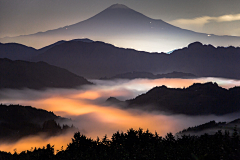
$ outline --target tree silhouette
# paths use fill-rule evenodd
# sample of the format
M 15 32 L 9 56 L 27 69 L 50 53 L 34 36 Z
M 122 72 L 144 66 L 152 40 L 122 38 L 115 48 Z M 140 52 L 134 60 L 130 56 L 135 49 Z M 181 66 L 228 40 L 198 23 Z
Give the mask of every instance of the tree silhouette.
M 206 159 L 217 160 L 221 159 L 228 160 L 235 160 L 240 159 L 240 145 L 239 134 L 236 126 L 232 135 L 226 130 L 223 134 L 221 130 L 212 135 L 206 134 L 199 136 L 183 135 L 174 137 L 172 133 L 168 133 L 164 138 L 158 135 L 156 131 L 154 135 L 148 130 L 144 131 L 140 127 L 137 131 L 131 128 L 125 133 L 117 131 L 112 136 L 110 141 L 106 135 L 102 138 L 102 142 L 98 137 L 96 141 L 77 132 L 75 133 L 72 139 L 72 142 L 68 144 L 66 150 L 62 150 L 54 154 L 54 147 L 49 144 L 46 147 L 24 151 L 18 154 L 16 153 L 13 154 L 0 151 L 0 160 L 26 160 L 30 159 L 43 160 L 49 159 L 50 160 L 66 160 L 64 159 L 72 160 L 81 159 L 96 160 L 100 160 L 104 159 L 109 160 L 120 160 L 124 159 L 128 160 L 137 159 L 145 160 L 154 159 L 160 160 L 171 159 L 187 160 Z

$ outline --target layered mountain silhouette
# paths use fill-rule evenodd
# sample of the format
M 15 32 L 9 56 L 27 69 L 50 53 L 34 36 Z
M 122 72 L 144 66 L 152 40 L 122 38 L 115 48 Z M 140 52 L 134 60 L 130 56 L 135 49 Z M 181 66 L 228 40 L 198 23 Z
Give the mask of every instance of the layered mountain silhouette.
M 39 54 L 43 53 L 52 48 L 55 46 L 62 44 L 68 41 L 62 40 L 60 41 L 59 41 L 50 45 L 44 47 L 37 50 L 37 54 Z M 69 41 L 74 41 L 79 42 L 77 41 L 89 43 L 94 42 L 92 40 L 86 38 L 82 39 L 74 39 Z M 30 57 L 27 59 L 25 60 L 29 60 L 33 57 L 34 57 L 33 55 L 32 57 Z
M 82 86 L 80 85 L 93 84 L 84 78 L 74 74 L 64 69 L 50 65 L 44 62 L 36 62 L 38 63 L 16 60 L 18 61 L 14 61 L 7 59 L 0 59 L 0 89 L 7 88 L 19 89 L 24 88 L 38 89 L 53 88 L 72 88 Z
M 12 105 L 6 105 L 0 104 L 0 139 L 2 141 L 15 141 L 23 137 L 25 137 L 31 135 L 36 135 L 41 133 L 45 135 L 46 136 L 53 136 L 59 134 L 64 133 L 67 131 L 71 131 L 73 132 L 77 130 L 74 126 L 70 127 L 67 125 L 60 126 L 58 123 L 69 123 L 72 121 L 71 120 L 58 116 L 56 116 L 53 112 L 49 112 L 45 110 L 41 109 L 37 109 L 30 106 Z
M 61 44 L 66 42 L 68 41 L 62 40 L 57 42 L 39 49 L 37 49 L 20 44 L 16 43 L 4 43 L 6 44 L 0 43 L 0 58 L 7 58 L 13 60 L 29 60 L 41 53 L 45 52 L 53 47 Z M 92 40 L 88 39 L 74 39 L 69 41 L 76 41 L 89 42 L 87 43 L 93 42 Z
M 223 134 L 226 131 L 231 133 L 232 134 L 234 130 L 235 127 L 240 125 L 240 119 L 236 119 L 232 121 L 227 123 L 228 122 L 221 122 L 211 121 L 194 127 L 190 127 L 181 131 L 176 134 L 179 135 L 184 135 L 182 134 L 189 135 L 199 135 L 207 133 L 209 134 L 213 134 L 221 130 Z M 240 128 L 238 127 L 236 128 L 239 133 L 240 129 Z
M 191 73 L 199 77 L 222 77 L 227 78 L 240 79 L 240 48 L 236 48 L 231 46 L 226 48 L 222 47 L 215 47 L 211 45 L 204 45 L 199 42 L 191 43 L 185 48 L 173 51 L 171 54 L 161 53 L 151 53 L 115 47 L 115 46 L 101 42 L 95 42 L 89 43 L 78 41 L 70 41 L 55 46 L 31 59 L 33 61 L 43 61 L 48 63 L 68 70 L 76 74 L 89 78 L 113 77 L 115 75 L 134 71 L 139 72 L 149 72 L 155 74 L 163 74 L 170 73 L 174 71 L 186 73 Z
M 117 99 L 111 98 L 106 101 L 112 104 L 116 102 L 117 105 L 124 106 L 127 108 L 135 108 L 152 111 L 153 110 L 160 111 L 172 114 L 200 115 L 212 115 L 210 114 L 218 115 L 222 115 L 230 113 L 239 112 L 240 110 L 240 87 L 236 87 L 228 89 L 221 88 L 215 83 L 209 82 L 203 84 L 199 83 L 195 83 L 187 88 L 168 88 L 165 86 L 155 87 L 146 93 L 138 96 L 135 98 L 121 103 Z
M 140 72 L 132 71 L 134 72 L 129 72 L 115 75 L 115 76 L 107 78 L 108 77 L 99 78 L 103 80 L 121 79 L 133 79 L 144 78 L 151 79 L 168 78 L 195 78 L 197 77 L 193 74 L 189 73 L 177 72 L 175 71 L 170 73 L 162 74 L 157 74 L 155 75 L 149 72 Z
M 37 50 L 34 48 L 26 46 L 21 44 L 15 43 L 8 43 L 4 44 L 0 43 L 0 58 L 7 58 L 13 60 L 26 60 L 31 58 L 32 57 L 37 55 Z
M 186 45 L 195 41 L 199 41 L 205 44 L 211 44 L 215 46 L 227 46 L 231 45 L 235 46 L 239 46 L 240 42 L 240 37 L 210 35 L 202 33 L 198 33 L 173 26 L 161 20 L 152 19 L 121 4 L 114 4 L 98 14 L 88 19 L 75 24 L 56 29 L 24 36 L 0 38 L 1 43 L 16 42 L 37 48 L 41 48 L 55 42 L 62 40 L 79 39 L 77 38 L 87 37 L 96 41 L 98 40 L 114 44 L 121 47 L 128 48 L 132 48 L 140 50 L 159 52 L 163 51 L 166 52 L 186 46 Z

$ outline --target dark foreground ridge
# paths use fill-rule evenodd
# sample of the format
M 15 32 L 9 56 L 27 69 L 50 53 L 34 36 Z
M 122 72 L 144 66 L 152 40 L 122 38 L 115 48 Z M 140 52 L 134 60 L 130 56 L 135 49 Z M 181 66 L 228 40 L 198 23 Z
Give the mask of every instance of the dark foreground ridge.
M 17 89 L 26 88 L 34 89 L 57 88 L 73 88 L 81 86 L 81 85 L 92 84 L 92 83 L 88 81 L 84 78 L 76 75 L 64 69 L 50 65 L 44 62 L 36 62 L 38 63 L 17 60 L 19 61 L 14 61 L 7 59 L 0 59 L 0 89 L 7 88 Z
M 240 87 L 236 87 L 228 89 L 223 88 L 218 86 L 217 83 L 208 82 L 203 84 L 199 83 L 195 83 L 187 88 L 168 88 L 165 86 L 155 87 L 144 94 L 140 95 L 133 99 L 128 100 L 124 102 L 119 101 L 115 103 L 117 100 L 112 101 L 111 99 L 108 99 L 107 102 L 112 104 L 116 104 L 120 106 L 124 106 L 127 108 L 134 108 L 152 111 L 160 111 L 171 114 L 201 115 L 210 115 L 212 114 L 217 115 L 221 115 L 238 112 L 240 111 Z
M 45 147 L 32 150 L 24 151 L 18 154 L 16 153 L 13 154 L 0 151 L 0 159 L 15 160 L 32 160 L 30 159 L 41 160 L 45 159 L 52 160 L 73 160 L 77 159 L 92 160 L 131 160 L 135 159 L 142 160 L 165 160 L 167 159 L 174 160 L 178 159 L 183 160 L 195 160 L 199 159 L 210 160 L 217 160 L 221 159 L 228 160 L 235 160 L 240 159 L 240 136 L 235 127 L 235 129 L 231 135 L 227 131 L 223 134 L 220 130 L 213 135 L 206 134 L 199 136 L 184 135 L 180 137 L 174 137 L 172 133 L 168 133 L 165 137 L 160 137 L 157 133 L 153 134 L 147 130 L 148 131 L 130 129 L 125 133 L 121 132 L 117 132 L 112 135 L 111 140 L 104 136 L 102 140 L 94 140 L 83 135 L 79 132 L 75 133 L 71 143 L 68 144 L 66 150 L 57 151 L 57 154 L 54 154 L 54 147 L 49 144 Z
M 45 110 L 41 109 L 37 109 L 30 106 L 12 105 L 5 105 L 1 104 L 0 107 L 0 141 L 3 141 L 10 142 L 18 140 L 24 137 L 41 134 L 47 137 L 52 136 L 58 135 L 62 133 L 66 133 L 67 131 L 71 131 L 73 132 L 77 130 L 74 126 L 69 127 L 68 125 L 64 125 L 60 126 L 59 123 L 69 123 L 72 121 L 71 120 L 58 116 L 56 116 L 53 112 L 49 112 Z

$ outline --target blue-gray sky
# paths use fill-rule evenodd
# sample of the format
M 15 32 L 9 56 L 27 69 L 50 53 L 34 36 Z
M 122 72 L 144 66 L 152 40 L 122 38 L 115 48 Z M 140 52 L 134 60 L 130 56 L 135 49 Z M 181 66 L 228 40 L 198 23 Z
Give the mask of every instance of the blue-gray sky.
M 229 35 L 240 36 L 240 0 L 0 0 L 0 37 L 11 36 L 24 35 L 61 27 L 79 22 L 91 17 L 115 3 L 124 4 L 133 9 L 146 15 L 151 18 L 157 19 L 161 19 L 167 22 L 180 27 L 200 32 L 209 33 L 220 35 Z

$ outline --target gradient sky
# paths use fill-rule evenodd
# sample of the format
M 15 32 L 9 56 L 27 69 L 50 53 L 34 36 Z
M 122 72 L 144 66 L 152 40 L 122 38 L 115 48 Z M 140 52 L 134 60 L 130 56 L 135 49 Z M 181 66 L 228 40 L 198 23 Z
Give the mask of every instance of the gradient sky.
M 151 18 L 160 19 L 177 26 L 195 31 L 220 35 L 227 35 L 240 36 L 240 0 L 150 0 L 90 0 L 15 0 L 0 0 L 0 38 L 7 36 L 11 36 L 24 35 L 58 28 L 79 22 L 91 17 L 112 5 L 117 3 L 126 5 L 131 8 L 146 15 Z

